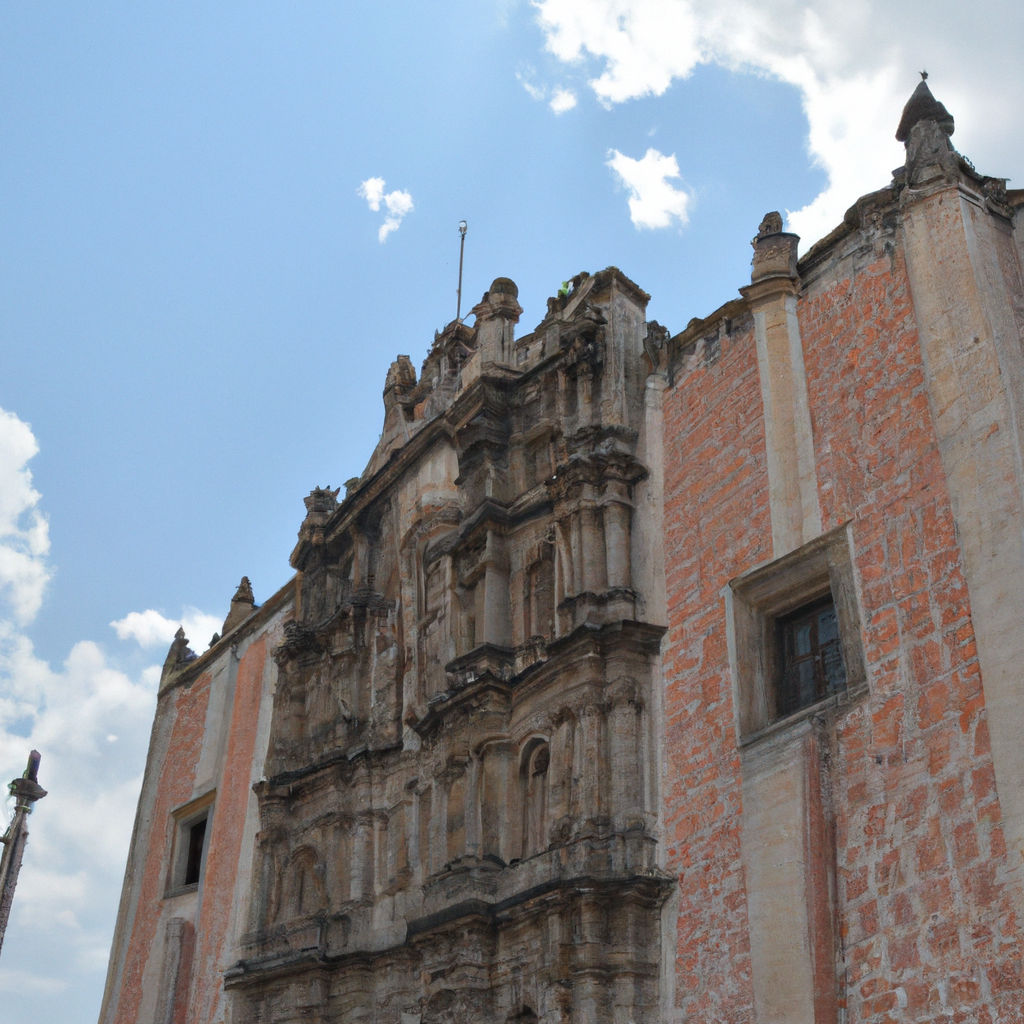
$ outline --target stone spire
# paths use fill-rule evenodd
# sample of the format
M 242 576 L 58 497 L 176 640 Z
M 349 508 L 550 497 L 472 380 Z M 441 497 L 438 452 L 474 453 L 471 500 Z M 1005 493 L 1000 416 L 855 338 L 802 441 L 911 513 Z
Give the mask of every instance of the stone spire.
M 941 102 L 935 99 L 926 82 L 927 72 L 921 72 L 922 79 L 904 107 L 896 134 L 896 140 L 905 143 L 909 140 L 912 128 L 921 121 L 934 121 L 946 136 L 951 136 L 954 131 L 954 119 Z
M 926 83 L 927 72 L 921 72 L 922 79 L 906 104 L 896 133 L 896 139 L 904 143 L 906 148 L 905 181 L 913 187 L 922 187 L 931 183 L 954 182 L 958 178 L 960 160 L 949 138 L 954 130 L 954 120 L 943 104 L 936 100 Z
M 254 595 L 248 577 L 243 576 L 236 592 L 232 599 L 230 609 L 223 626 L 221 635 L 225 635 L 250 615 L 255 607 Z

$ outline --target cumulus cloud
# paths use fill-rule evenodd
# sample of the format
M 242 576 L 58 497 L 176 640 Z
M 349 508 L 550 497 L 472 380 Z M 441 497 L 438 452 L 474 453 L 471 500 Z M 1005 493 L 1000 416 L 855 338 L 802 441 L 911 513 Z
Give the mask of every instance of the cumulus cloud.
M 573 108 L 577 105 L 577 98 L 574 93 L 563 88 L 560 88 L 555 91 L 549 104 L 550 107 L 554 113 L 559 114 L 563 113 Z
M 38 451 L 38 445 L 29 425 L 13 414 L 0 409 L 0 597 L 17 623 L 24 624 L 32 620 L 40 608 L 44 590 L 50 576 L 45 560 L 50 548 L 47 520 L 37 506 L 40 496 L 33 486 L 28 463 Z
M 687 224 L 690 195 L 683 190 L 675 188 L 668 180 L 681 177 L 675 155 L 667 156 L 650 147 L 639 161 L 629 157 L 616 150 L 610 152 L 607 164 L 630 195 L 628 202 L 632 222 L 639 229 L 653 229 L 669 227 L 675 220 L 680 226 Z
M 15 899 L 0 974 L 0 992 L 34 992 L 59 998 L 76 977 L 101 976 L 105 968 L 145 759 L 160 673 L 159 663 L 129 674 L 96 643 L 85 639 L 74 644 L 62 666 L 55 669 L 36 654 L 26 630 L 39 607 L 50 573 L 46 561 L 49 545 L 46 520 L 27 465 L 39 449 L 29 425 L 0 408 L 0 785 L 21 774 L 33 747 L 41 752 L 40 782 L 50 794 L 38 804 L 29 822 L 31 835 Z M 151 611 L 130 614 L 113 625 L 118 635 L 147 647 L 168 643 L 178 623 Z M 188 608 L 181 621 L 202 641 L 221 625 L 219 619 Z M 2 804 L 8 820 L 13 810 L 9 799 Z
M 221 631 L 223 619 L 205 613 L 193 607 L 186 607 L 179 619 L 168 618 L 151 608 L 141 612 L 131 612 L 124 618 L 110 623 L 120 639 L 136 641 L 142 648 L 168 647 L 180 625 L 196 650 L 202 650 L 214 633 Z
M 1024 145 L 1013 127 L 1024 97 L 1024 5 L 982 1 L 970 19 L 962 18 L 962 7 L 951 0 L 916 0 L 884 5 L 878 0 L 845 3 L 829 0 L 533 0 L 549 51 L 566 63 L 596 58 L 600 71 L 589 83 L 599 100 L 607 106 L 644 96 L 663 94 L 675 79 L 685 78 L 702 62 L 772 76 L 799 89 L 809 124 L 808 147 L 812 160 L 828 173 L 828 186 L 810 205 L 789 214 L 790 227 L 811 243 L 839 223 L 847 206 L 860 195 L 884 186 L 904 156 L 893 136 L 901 108 L 916 84 L 915 70 L 928 68 L 935 93 L 957 119 L 956 143 L 985 173 L 1011 173 L 1024 165 Z
M 14 950 L 40 942 L 51 947 L 63 966 L 56 974 L 102 971 L 109 948 L 112 911 L 116 908 L 154 708 L 159 669 L 155 666 L 134 678 L 112 665 L 97 644 L 86 640 L 75 644 L 61 669 L 55 670 L 35 654 L 31 641 L 8 622 L 0 624 L 0 782 L 21 775 L 31 748 L 43 752 L 39 779 L 49 793 L 33 814 L 30 823 L 31 838 L 13 908 L 12 927 L 19 928 L 19 945 L 5 950 L 6 968 L 27 969 L 30 964 L 18 964 Z M 60 980 L 42 978 L 33 983 L 45 988 Z
M 386 210 L 386 217 L 378 232 L 378 239 L 382 244 L 390 233 L 398 229 L 404 216 L 413 211 L 414 207 L 411 195 L 408 191 L 400 190 L 385 193 L 385 179 L 378 177 L 371 177 L 362 182 L 357 190 L 357 194 L 366 199 L 370 210 L 376 212 L 380 210 L 382 202 Z

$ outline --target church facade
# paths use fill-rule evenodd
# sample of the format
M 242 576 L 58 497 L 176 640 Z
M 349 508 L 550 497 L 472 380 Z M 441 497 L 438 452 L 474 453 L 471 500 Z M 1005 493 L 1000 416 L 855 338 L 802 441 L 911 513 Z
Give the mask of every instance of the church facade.
M 197 658 L 181 633 L 167 657 L 111 957 L 101 1024 L 212 1022 L 418 1024 L 453 1022 L 813 1024 L 1016 1020 L 1024 1001 L 1024 585 L 1024 194 L 980 174 L 951 147 L 952 118 L 921 83 L 898 128 L 908 159 L 887 187 L 856 202 L 841 226 L 798 259 L 796 239 L 769 213 L 755 237 L 751 280 L 733 301 L 674 335 L 646 317 L 647 295 L 616 268 L 576 277 L 532 333 L 517 337 L 517 286 L 499 277 L 475 308 L 473 328 L 458 320 L 439 333 L 420 372 L 399 356 L 384 382 L 385 429 L 364 473 L 341 490 L 314 489 L 291 557 L 295 578 L 258 608 L 244 579 L 217 642 Z

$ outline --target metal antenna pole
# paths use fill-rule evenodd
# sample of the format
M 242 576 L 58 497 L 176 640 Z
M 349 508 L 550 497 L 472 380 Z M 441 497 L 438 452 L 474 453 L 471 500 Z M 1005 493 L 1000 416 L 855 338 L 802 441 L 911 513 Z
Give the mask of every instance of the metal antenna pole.
M 461 299 L 463 268 L 463 263 L 465 239 L 468 226 L 465 220 L 459 221 L 460 245 L 460 254 L 458 284 L 457 295 L 457 311 L 456 322 L 460 322 L 461 318 Z
M 40 757 L 39 753 L 33 749 L 29 757 L 27 769 L 21 778 L 14 780 L 8 788 L 15 801 L 15 814 L 6 832 L 0 839 L 4 849 L 0 858 L 0 949 L 2 945 L 28 834 L 26 819 L 36 801 L 48 794 L 36 781 Z

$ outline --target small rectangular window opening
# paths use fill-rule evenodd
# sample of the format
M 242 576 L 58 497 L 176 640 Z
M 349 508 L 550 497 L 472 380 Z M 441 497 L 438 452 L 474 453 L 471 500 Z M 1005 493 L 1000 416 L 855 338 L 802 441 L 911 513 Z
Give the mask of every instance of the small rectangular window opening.
M 188 828 L 188 851 L 184 877 L 182 885 L 198 884 L 200 877 L 200 871 L 202 864 L 202 857 L 208 818 L 205 817 L 195 822 Z
M 781 717 L 795 712 L 846 688 L 846 677 L 837 615 L 833 599 L 829 597 L 803 607 L 778 620 L 779 648 L 781 655 L 781 678 L 777 693 L 777 714 Z

